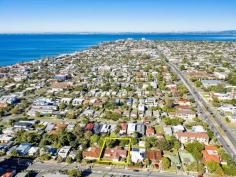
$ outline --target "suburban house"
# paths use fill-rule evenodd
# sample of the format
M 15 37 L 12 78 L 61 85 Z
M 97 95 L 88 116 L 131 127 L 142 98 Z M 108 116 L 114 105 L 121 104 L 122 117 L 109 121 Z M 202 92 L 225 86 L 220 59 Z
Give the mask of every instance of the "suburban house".
M 188 142 L 192 142 L 197 141 L 201 143 L 208 144 L 209 140 L 209 137 L 207 133 L 205 132 L 177 132 L 176 134 L 176 138 L 183 144 Z
M 137 132 L 143 136 L 145 135 L 145 131 L 146 127 L 143 123 L 137 123 L 136 126 L 136 132 Z
M 163 127 L 164 133 L 167 135 L 172 136 L 173 134 L 171 127 Z
M 145 148 L 132 148 L 132 149 L 130 153 L 131 157 L 131 161 L 135 163 L 139 162 L 143 162 L 143 161 L 145 157 Z
M 28 152 L 32 145 L 31 143 L 23 143 L 19 145 L 16 149 L 17 154 L 21 155 L 19 156 L 24 156 L 28 154 Z
M 160 161 L 162 157 L 162 151 L 160 150 L 150 150 L 146 152 L 146 157 L 147 159 L 152 161 L 152 163 L 155 163 Z
M 189 100 L 185 99 L 180 99 L 176 101 L 178 105 L 185 106 L 190 106 L 191 104 L 191 102 Z
M 4 134 L 0 134 L 0 143 L 9 143 L 13 138 L 13 136 Z
M 146 130 L 146 136 L 151 136 L 155 135 L 155 131 L 153 127 L 148 127 Z
M 194 126 L 192 128 L 192 132 L 206 132 L 206 131 L 203 126 L 199 125 Z
M 117 146 L 113 148 L 106 148 L 104 154 L 103 159 L 105 160 L 117 162 L 121 160 L 122 158 L 126 158 L 127 154 L 127 150 L 120 149 L 122 148 L 118 146 Z
M 94 125 L 94 124 L 90 122 L 90 123 L 87 124 L 84 129 L 86 130 L 93 131 Z
M 88 149 L 83 151 L 82 154 L 83 158 L 89 160 L 95 160 L 99 157 L 100 153 L 100 148 L 96 147 L 89 147 Z
M 223 112 L 228 112 L 232 114 L 235 112 L 236 112 L 236 106 L 228 104 L 223 104 L 225 105 L 220 106 L 218 109 Z
M 66 73 L 59 73 L 55 75 L 54 78 L 59 81 L 64 81 L 70 78 L 70 75 Z
M 82 98 L 76 98 L 72 100 L 72 105 L 75 106 L 83 105 L 84 99 Z
M 65 159 L 69 153 L 69 152 L 71 148 L 71 146 L 64 146 L 59 150 L 58 155 L 59 156 L 63 159 Z
M 66 129 L 67 125 L 68 124 L 60 123 L 58 123 L 53 125 L 55 126 L 47 133 L 50 135 L 57 135 L 57 134 L 65 129 Z
M 120 125 L 120 132 L 118 132 L 122 135 L 127 133 L 127 128 L 128 126 L 126 122 L 121 122 Z
M 184 132 L 185 131 L 185 127 L 184 126 L 179 124 L 180 125 L 172 126 L 172 129 L 174 133 L 179 132 Z
M 127 134 L 129 135 L 135 132 L 136 128 L 136 123 L 128 123 Z
M 218 80 L 201 80 L 202 85 L 206 88 L 210 87 L 211 86 L 215 86 L 222 83 L 222 81 Z
M 47 154 L 48 154 L 53 157 L 56 158 L 56 157 L 58 153 L 58 152 L 57 148 L 55 148 L 51 146 L 44 146 L 44 147 L 40 149 L 40 155 Z
M 74 85 L 73 84 L 72 82 L 54 82 L 51 87 L 52 91 L 56 91 L 56 92 L 65 90 L 70 88 Z
M 17 174 L 16 170 L 7 170 L 6 172 L 2 173 L 1 172 L 1 177 L 12 177 L 16 175 Z
M 190 110 L 176 110 L 178 111 L 168 113 L 170 118 L 178 118 L 176 117 L 181 118 L 187 120 L 191 120 L 196 117 L 196 113 L 194 111 Z
M 42 115 L 53 114 L 57 109 L 58 111 L 57 101 L 51 99 L 45 98 L 39 98 L 34 101 L 32 107 L 31 105 L 31 109 L 26 113 L 31 116 L 35 116 L 37 111 L 39 113 Z
M 218 79 L 226 80 L 225 79 L 227 78 L 228 74 L 224 72 L 214 72 L 214 76 Z
M 211 93 L 210 94 L 211 98 L 214 99 L 215 98 L 221 101 L 225 101 L 235 99 L 236 98 L 236 94 L 234 92 L 222 93 L 217 93 L 213 92 Z
M 214 161 L 218 163 L 220 163 L 220 157 L 217 151 L 217 147 L 215 146 L 205 146 L 205 150 L 202 151 L 203 156 L 203 160 L 206 162 L 210 161 Z
M 16 95 L 12 94 L 10 95 L 5 95 L 1 97 L 0 98 L 0 103 L 3 104 L 8 104 L 12 105 L 16 104 L 19 100 L 19 99 Z
M 32 128 L 33 124 L 32 122 L 26 121 L 18 121 L 20 122 L 16 122 L 13 127 L 15 131 L 16 130 L 30 130 Z
M 34 156 L 38 155 L 39 151 L 39 147 L 32 146 L 29 150 L 28 153 L 29 156 Z

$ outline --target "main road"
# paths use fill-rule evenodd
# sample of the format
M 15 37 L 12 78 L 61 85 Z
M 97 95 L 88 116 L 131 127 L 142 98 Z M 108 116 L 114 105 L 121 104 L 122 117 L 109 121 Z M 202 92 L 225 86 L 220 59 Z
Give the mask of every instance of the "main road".
M 196 102 L 203 112 L 205 116 L 210 128 L 214 133 L 218 140 L 231 157 L 236 161 L 236 141 L 235 139 L 227 127 L 222 123 L 220 115 L 214 110 L 210 104 L 205 101 L 205 100 L 192 85 L 184 76 L 180 70 L 173 64 L 171 62 L 165 61 L 165 64 L 171 68 L 173 72 L 175 72 L 192 95 L 194 98 Z
M 47 162 L 41 163 L 37 162 L 32 164 L 32 165 L 28 167 L 27 171 L 31 171 L 32 170 L 38 172 L 42 174 L 49 172 L 57 172 L 60 170 L 67 170 L 76 168 L 82 171 L 87 176 L 113 176 L 111 175 L 120 176 L 140 177 L 181 177 L 185 176 L 187 177 L 187 175 L 183 174 L 169 173 L 154 171 L 141 171 L 143 170 L 136 171 L 130 170 L 123 168 L 117 168 L 110 166 L 95 166 L 91 167 L 88 165 L 83 166 L 76 164 L 72 164 L 54 163 Z

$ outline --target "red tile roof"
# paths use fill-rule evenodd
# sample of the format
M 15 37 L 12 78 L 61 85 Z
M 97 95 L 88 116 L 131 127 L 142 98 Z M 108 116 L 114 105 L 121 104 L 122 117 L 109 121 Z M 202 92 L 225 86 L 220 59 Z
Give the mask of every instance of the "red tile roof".
M 7 104 L 5 103 L 0 103 L 0 108 L 6 108 L 7 106 Z
M 0 176 L 2 177 L 10 177 L 14 175 L 15 174 L 12 170 L 11 172 L 5 172 L 5 173 Z
M 70 88 L 71 86 L 72 88 L 72 83 L 68 82 L 55 82 L 52 84 L 52 88 L 66 89 Z
M 218 163 L 220 163 L 220 156 L 218 155 L 217 148 L 216 146 L 205 146 L 205 150 L 202 151 L 203 157 L 204 160 L 207 161 L 214 161 Z
M 125 122 L 121 122 L 120 124 L 120 128 L 123 130 L 127 130 L 127 123 Z
M 94 128 L 94 124 L 92 123 L 88 123 L 85 128 L 85 130 L 92 130 Z
M 148 127 L 146 130 L 146 135 L 149 136 L 156 134 L 155 133 L 155 131 L 153 127 Z
M 127 155 L 127 150 L 120 149 L 122 148 L 119 146 L 114 147 L 116 148 L 106 148 L 104 153 L 104 157 L 102 157 L 106 160 L 119 160 L 121 158 L 125 158 Z
M 162 156 L 162 152 L 159 150 L 149 150 L 148 152 L 147 150 L 146 156 L 149 160 L 154 161 L 161 160 Z
M 181 137 L 186 137 L 201 138 L 209 138 L 208 134 L 205 132 L 178 132 L 177 131 L 176 136 L 180 137 L 183 136 Z
M 100 148 L 96 147 L 91 147 L 86 150 L 82 152 L 83 158 L 94 158 L 95 159 L 99 157 L 100 152 Z
M 192 109 L 192 106 L 186 105 L 179 105 L 174 107 L 177 109 Z

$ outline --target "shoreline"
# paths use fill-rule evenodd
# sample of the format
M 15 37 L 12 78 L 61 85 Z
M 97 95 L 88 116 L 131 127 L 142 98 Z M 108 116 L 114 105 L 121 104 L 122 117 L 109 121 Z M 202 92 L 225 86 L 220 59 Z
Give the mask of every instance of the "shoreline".
M 24 52 L 29 55 L 28 60 L 27 57 L 22 60 L 17 59 L 17 56 L 24 55 L 16 53 L 16 59 L 12 59 L 12 64 L 10 60 L 2 60 L 4 62 L 1 62 L 1 51 L 0 49 L 0 68 L 9 67 L 23 63 L 30 63 L 51 58 L 56 58 L 62 55 L 70 55 L 74 53 L 77 53 L 95 46 L 98 46 L 105 42 L 113 42 L 117 40 L 126 40 L 130 38 L 134 40 L 142 40 L 142 38 L 148 40 L 167 41 L 174 41 L 197 42 L 201 41 L 204 42 L 236 42 L 236 34 L 232 34 L 228 35 L 224 34 L 219 34 L 215 37 L 211 37 L 215 34 L 201 33 L 87 33 L 89 34 L 81 33 L 51 33 L 33 34 L 27 33 L 29 34 L 0 34 L 0 38 L 2 36 L 31 36 L 29 35 L 36 36 L 55 36 L 60 35 L 71 36 L 75 35 L 82 36 L 90 36 L 97 35 L 97 36 L 101 35 L 107 37 L 106 39 L 98 39 L 94 38 L 83 39 L 82 43 L 71 44 L 68 45 L 68 47 L 64 44 L 60 46 L 55 46 L 55 48 L 48 49 L 49 52 L 44 55 L 41 51 L 42 56 L 29 58 L 31 53 L 34 55 L 41 54 L 36 51 L 40 50 L 44 51 L 44 47 L 33 49 L 36 54 L 32 53 L 32 49 L 27 49 L 27 45 L 30 45 L 30 41 L 20 41 L 21 39 L 15 40 L 19 43 L 28 42 L 25 48 L 21 49 L 21 50 L 16 47 L 16 49 L 11 49 L 9 55 L 15 52 L 14 50 L 18 51 L 22 53 Z M 73 51 L 64 52 L 60 53 L 54 52 L 57 54 L 52 54 L 53 50 L 58 51 L 60 50 L 60 47 L 65 47 L 65 49 L 74 48 L 78 48 Z M 34 42 L 41 45 L 40 39 L 37 38 Z M 185 37 L 188 35 L 197 37 L 196 38 L 192 37 Z M 6 47 L 6 52 L 10 50 Z M 5 52 L 4 48 L 3 47 L 2 51 Z M 172 37 L 176 35 L 178 37 Z M 232 38 L 228 38 L 229 35 Z M 4 40 L 2 44 L 4 46 Z M 47 51 L 47 45 L 45 48 Z M 56 39 L 61 39 L 60 37 Z M 46 40 L 42 42 L 47 42 Z M 55 41 L 55 45 L 56 43 L 58 41 Z M 2 57 L 4 58 L 4 53 Z M 121 36 L 124 35 L 124 38 Z M 0 44 L 1 47 L 1 41 Z M 67 40 L 69 39 L 64 39 Z M 67 42 L 69 41 L 64 41 Z M 9 61 L 9 65 L 8 62 Z

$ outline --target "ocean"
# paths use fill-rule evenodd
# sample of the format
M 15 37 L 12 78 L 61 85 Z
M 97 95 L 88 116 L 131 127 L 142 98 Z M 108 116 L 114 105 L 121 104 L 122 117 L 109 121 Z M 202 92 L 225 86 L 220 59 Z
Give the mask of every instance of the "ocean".
M 24 62 L 39 59 L 46 57 L 56 56 L 61 54 L 70 53 L 77 51 L 80 51 L 99 44 L 100 43 L 106 41 L 110 41 L 120 39 L 125 39 L 129 38 L 136 39 L 140 39 L 142 38 L 156 40 L 177 40 L 200 41 L 236 41 L 236 35 L 212 34 L 156 34 L 152 33 L 148 34 L 140 34 L 124 33 L 122 34 L 0 34 L 0 66 L 11 65 L 20 62 Z

